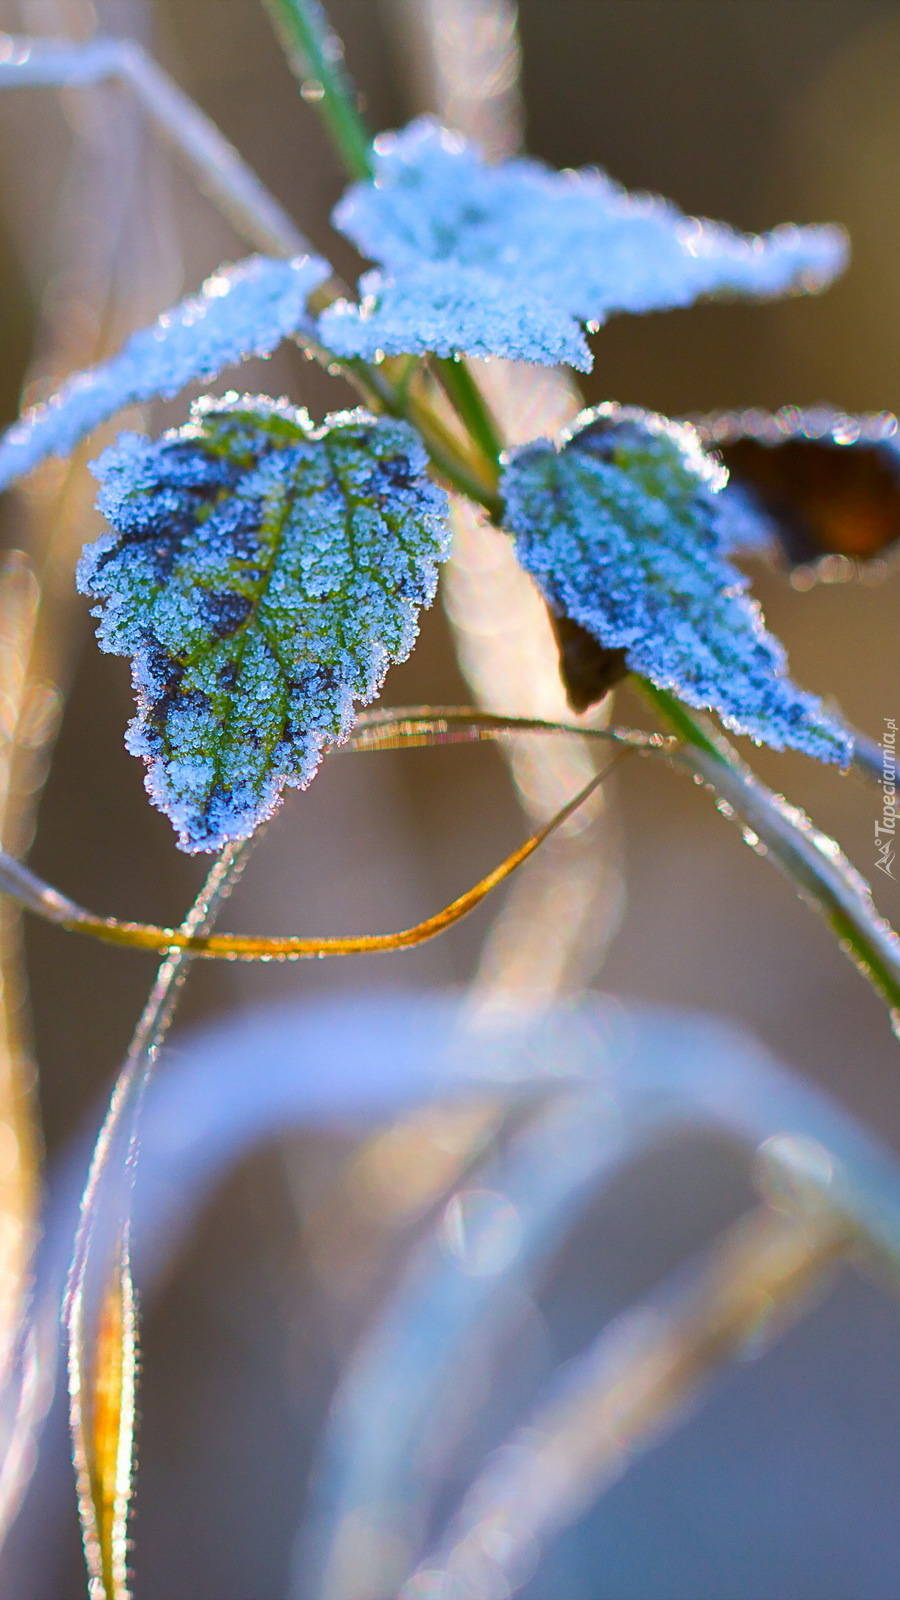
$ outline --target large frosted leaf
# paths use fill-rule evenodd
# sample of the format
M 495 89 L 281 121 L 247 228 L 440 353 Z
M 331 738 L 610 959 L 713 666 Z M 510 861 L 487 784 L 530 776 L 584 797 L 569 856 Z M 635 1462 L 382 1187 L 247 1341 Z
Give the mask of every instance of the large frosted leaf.
M 507 526 L 515 534 L 518 558 L 537 580 L 553 611 L 578 623 L 606 648 L 624 650 L 628 665 L 693 706 L 716 710 L 731 729 L 778 748 L 794 747 L 828 761 L 846 763 L 852 750 L 849 736 L 814 697 L 797 689 L 785 675 L 784 652 L 764 628 L 758 606 L 746 596 L 747 579 L 723 557 L 719 494 L 728 479 L 723 469 L 704 453 L 692 429 L 640 411 L 608 405 L 583 415 L 558 447 L 539 439 L 512 454 L 503 482 Z
M 98 425 L 128 405 L 161 396 L 170 398 L 191 382 L 211 380 L 224 370 L 252 356 L 267 357 L 285 337 L 313 328 L 305 307 L 309 294 L 330 275 L 330 266 L 319 257 L 301 256 L 289 261 L 253 256 L 233 266 L 221 268 L 204 282 L 200 292 L 163 313 L 153 325 L 134 334 L 111 361 L 73 376 L 49 402 L 32 408 L 0 438 L 0 489 L 33 468 L 48 455 L 65 455 Z
M 285 783 L 305 787 L 316 771 L 324 744 L 345 738 L 353 722 L 354 706 L 375 697 L 390 663 L 406 658 L 415 639 L 419 609 L 434 596 L 437 566 L 449 546 L 445 494 L 427 478 L 425 450 L 408 424 L 358 412 L 333 416 L 315 430 L 305 413 L 262 397 L 197 402 L 188 425 L 155 441 L 127 433 L 101 457 L 95 469 L 102 486 L 98 505 L 113 528 L 85 551 L 78 571 L 81 590 L 102 601 L 98 637 L 105 650 L 131 655 L 139 713 L 129 729 L 128 748 L 148 761 L 147 791 L 174 822 L 184 849 L 208 851 L 249 834 L 274 807 Z
M 659 197 L 630 194 L 597 170 L 557 173 L 535 161 L 520 159 L 490 166 L 475 146 L 428 119 L 420 119 L 398 134 L 379 137 L 374 146 L 374 182 L 353 185 L 336 208 L 334 222 L 364 253 L 387 269 L 378 306 L 356 316 L 356 346 L 351 346 L 354 312 L 342 312 L 343 350 L 369 351 L 373 314 L 396 349 L 402 332 L 413 341 L 403 348 L 420 350 L 435 324 L 441 347 L 476 354 L 503 354 L 491 299 L 480 323 L 467 302 L 461 316 L 453 295 L 425 297 L 421 272 L 426 265 L 442 268 L 456 285 L 458 273 L 482 272 L 515 300 L 519 337 L 529 360 L 548 361 L 546 342 L 537 332 L 531 337 L 520 305 L 532 304 L 535 316 L 546 316 L 547 306 L 569 319 L 568 339 L 576 340 L 580 323 L 597 325 L 614 312 L 644 312 L 686 306 L 707 295 L 747 295 L 763 298 L 825 287 L 845 264 L 846 240 L 840 228 L 783 226 L 761 236 L 739 233 L 722 224 L 688 217 Z M 401 308 L 406 288 L 422 312 L 422 330 L 411 327 Z M 337 319 L 330 311 L 321 323 L 323 340 Z

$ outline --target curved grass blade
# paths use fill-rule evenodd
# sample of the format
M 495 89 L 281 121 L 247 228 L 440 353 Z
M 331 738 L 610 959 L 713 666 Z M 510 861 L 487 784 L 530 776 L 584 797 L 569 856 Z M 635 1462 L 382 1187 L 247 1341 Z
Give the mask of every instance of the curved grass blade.
M 171 949 L 160 968 L 115 1087 L 94 1151 L 82 1201 L 64 1309 L 68 1356 L 70 1416 L 79 1512 L 91 1600 L 128 1600 L 127 1527 L 131 1497 L 137 1337 L 137 1316 L 129 1253 L 130 1200 L 137 1154 L 140 1104 L 190 963 L 189 949 Z M 250 847 L 246 842 L 228 847 L 216 861 L 181 930 L 186 937 L 206 928 L 240 873 Z
M 477 907 L 490 893 L 527 861 L 552 833 L 564 825 L 610 773 L 614 765 L 634 746 L 624 742 L 614 759 L 592 777 L 556 815 L 474 885 L 437 913 L 409 928 L 394 933 L 323 937 L 218 935 L 96 917 L 52 889 L 9 858 L 0 857 L 0 880 L 7 891 L 15 883 L 17 896 L 33 910 L 73 932 L 79 932 L 119 946 L 158 951 L 186 952 L 200 957 L 236 960 L 295 960 L 393 951 L 414 947 L 440 935 Z M 426 742 L 417 733 L 412 742 Z
M 648 754 L 657 753 L 704 782 L 709 791 L 726 802 L 717 808 L 743 824 L 744 842 L 768 855 L 805 899 L 818 908 L 838 937 L 842 948 L 889 1006 L 893 1017 L 900 1017 L 900 939 L 874 905 L 871 890 L 834 841 L 815 828 L 808 817 L 758 781 L 725 743 L 702 731 L 678 702 L 646 685 L 647 694 L 685 745 L 673 749 L 670 739 L 628 731 L 574 727 L 526 718 L 506 718 L 465 709 L 420 707 L 364 713 L 350 747 L 371 750 L 508 736 L 525 731 L 612 741 Z M 333 940 L 224 936 L 186 939 L 179 931 L 96 916 L 42 881 L 21 864 L 0 851 L 0 888 L 33 912 L 72 931 L 81 932 L 114 944 L 156 949 L 187 945 L 197 954 L 235 959 L 296 959 L 323 954 L 349 954 L 394 948 L 395 934 Z M 405 932 L 418 942 L 443 930 L 471 908 L 481 884 L 437 916 Z
M 692 1013 L 629 1004 L 598 995 L 537 1014 L 523 1006 L 473 1007 L 456 995 L 399 988 L 390 995 L 363 989 L 335 996 L 263 1003 L 178 1032 L 169 1053 L 164 1049 L 142 1106 L 140 1166 L 135 1196 L 132 1245 L 136 1274 L 144 1285 L 165 1265 L 231 1164 L 290 1125 L 374 1130 L 427 1104 L 474 1109 L 488 1102 L 523 1113 L 562 1096 L 607 1090 L 610 1117 L 650 1100 L 666 1105 L 675 1131 L 689 1121 L 704 1124 L 757 1150 L 766 1192 L 798 1195 L 813 1183 L 823 1204 L 851 1217 L 875 1251 L 900 1263 L 900 1181 L 895 1160 L 830 1102 L 780 1070 L 746 1039 L 739 1052 L 734 1026 Z M 55 1256 L 65 1252 L 78 1182 L 74 1172 L 51 1231 Z M 633 1069 L 635 1028 L 654 1059 Z M 829 1160 L 815 1159 L 814 1146 L 828 1153 Z

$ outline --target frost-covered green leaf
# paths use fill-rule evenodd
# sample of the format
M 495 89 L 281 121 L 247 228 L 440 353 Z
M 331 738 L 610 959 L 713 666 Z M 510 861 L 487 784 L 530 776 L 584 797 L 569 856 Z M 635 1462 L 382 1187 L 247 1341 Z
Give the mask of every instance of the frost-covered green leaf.
M 249 834 L 273 809 L 285 784 L 303 787 L 313 778 L 325 745 L 343 740 L 352 726 L 355 705 L 375 698 L 390 664 L 406 658 L 416 637 L 418 613 L 433 598 L 438 566 L 449 549 L 446 496 L 427 478 L 425 449 L 409 424 L 356 412 L 331 416 L 316 430 L 305 413 L 264 397 L 229 396 L 223 401 L 198 401 L 189 424 L 154 441 L 126 433 L 95 464 L 101 487 L 98 505 L 113 528 L 85 551 L 79 567 L 79 588 L 99 601 L 101 647 L 132 658 L 138 709 L 126 742 L 148 765 L 147 792 L 175 824 L 183 848 L 208 851 Z
M 322 258 L 305 255 L 287 261 L 255 255 L 233 266 L 222 267 L 206 280 L 200 291 L 163 313 L 153 325 L 134 334 L 111 361 L 72 376 L 52 399 L 26 412 L 0 439 L 0 489 L 51 455 L 66 455 L 97 426 L 130 404 L 175 395 L 190 382 L 211 380 L 225 369 L 251 357 L 267 357 L 283 339 L 301 332 L 312 333 L 312 321 L 305 307 L 309 294 L 330 275 L 331 268 Z
M 489 166 L 475 145 L 424 117 L 397 134 L 379 136 L 374 145 L 374 181 L 352 185 L 335 210 L 334 223 L 367 256 L 385 268 L 376 308 L 342 312 L 343 351 L 369 354 L 374 316 L 385 336 L 380 347 L 420 351 L 431 337 L 450 353 L 505 354 L 511 331 L 497 328 L 494 294 L 512 296 L 516 343 L 527 359 L 545 363 L 552 358 L 541 324 L 530 328 L 526 306 L 540 320 L 551 307 L 565 322 L 567 340 L 577 341 L 581 324 L 598 325 L 612 312 L 644 312 L 686 306 L 708 295 L 746 295 L 763 298 L 825 287 L 846 263 L 846 240 L 841 228 L 783 226 L 763 235 L 741 234 L 723 224 L 688 217 L 659 197 L 628 193 L 596 169 L 558 173 L 533 160 L 519 159 Z M 429 265 L 443 270 L 454 285 L 466 282 L 459 274 L 482 273 L 494 284 L 481 321 L 464 295 L 461 312 L 455 295 L 427 298 L 420 273 Z M 327 311 L 321 324 L 323 341 L 335 323 L 335 314 Z M 422 328 L 413 321 L 413 306 L 422 307 Z M 408 289 L 412 305 L 403 309 Z
M 513 453 L 502 480 L 506 526 L 515 534 L 517 556 L 538 582 L 553 612 L 575 620 L 606 648 L 623 649 L 629 666 L 693 706 L 717 711 L 729 728 L 777 748 L 793 747 L 828 761 L 847 763 L 853 746 L 848 735 L 816 698 L 796 688 L 785 675 L 784 651 L 765 629 L 758 606 L 746 595 L 747 579 L 723 556 L 720 518 L 726 471 L 704 452 L 693 429 L 638 410 L 608 405 L 583 415 L 558 446 L 540 439 Z

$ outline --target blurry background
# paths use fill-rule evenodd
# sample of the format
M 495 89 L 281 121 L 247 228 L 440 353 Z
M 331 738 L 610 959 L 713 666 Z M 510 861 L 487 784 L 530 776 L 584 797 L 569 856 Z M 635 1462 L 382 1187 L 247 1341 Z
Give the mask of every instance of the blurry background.
M 613 323 L 600 334 L 586 392 L 681 414 L 724 406 L 832 401 L 853 411 L 900 407 L 900 218 L 894 197 L 900 157 L 900 9 L 886 0 L 520 0 L 527 148 L 560 166 L 599 162 L 630 187 L 660 190 L 688 211 L 762 229 L 784 219 L 846 223 L 855 247 L 850 273 L 828 296 L 770 306 L 719 306 Z M 282 1595 L 314 1438 L 339 1367 L 389 1266 L 390 1173 L 381 1192 L 360 1180 L 352 1140 L 300 1140 L 287 1132 L 282 1146 L 250 1154 L 199 1220 L 188 1250 L 147 1305 L 136 1544 L 139 1600 L 275 1600 Z M 900 1403 L 897 1310 L 870 1286 L 845 1276 L 831 1298 L 761 1362 L 730 1371 L 705 1409 L 629 1474 L 537 1570 L 528 1600 L 896 1600 L 900 1587 L 895 1490 Z M 614 992 L 714 1010 L 747 1025 L 800 1074 L 821 1085 L 894 1144 L 900 1144 L 899 1058 L 881 1006 L 815 919 L 699 793 L 676 775 L 636 761 L 614 781 L 628 903 L 599 982 Z M 29 361 L 45 349 L 44 379 L 78 362 L 97 329 L 66 279 L 66 252 L 88 282 L 114 241 L 119 272 L 107 320 L 121 331 L 153 314 L 245 248 L 110 91 L 94 127 L 77 99 L 34 90 L 0 98 L 0 302 L 4 344 L 0 409 L 11 420 Z M 307 795 L 289 795 L 227 911 L 228 927 L 322 933 L 402 927 L 445 903 L 510 849 L 524 826 L 499 756 L 485 747 L 331 760 Z M 97 0 L 96 5 L 0 0 L 0 26 L 11 31 L 80 32 L 90 25 L 140 36 L 228 133 L 316 243 L 349 275 L 353 256 L 327 225 L 342 176 L 254 0 Z M 144 797 L 141 768 L 121 746 L 131 702 L 127 666 L 95 651 L 85 603 L 71 605 L 73 682 L 31 856 L 34 868 L 93 909 L 170 923 L 178 920 L 202 876 Z M 505 1367 L 524 1394 L 600 1322 L 744 1207 L 747 1177 L 725 1147 L 698 1137 L 639 1165 L 580 1227 L 524 1320 Z M 151 979 L 152 963 L 27 925 L 44 1134 L 51 1163 L 92 1126 Z M 822 585 L 803 595 L 765 574 L 757 591 L 803 685 L 836 697 L 850 719 L 878 738 L 884 718 L 900 718 L 896 573 L 881 584 Z M 183 1007 L 184 1022 L 266 999 L 365 986 L 463 983 L 473 974 L 492 904 L 436 944 L 404 955 L 290 968 L 196 968 Z M 53 1434 L 1 1592 L 27 1600 L 78 1600 L 82 1582 L 63 1437 Z M 417 0 L 329 0 L 373 125 L 396 126 L 420 109 L 407 66 Z M 878 793 L 796 757 L 758 754 L 757 770 L 834 833 L 864 872 L 871 872 Z M 388 678 L 387 703 L 466 701 L 441 608 L 434 608 L 413 659 Z M 341 386 L 287 352 L 239 381 L 321 409 L 345 403 Z M 25 502 L 10 497 L 2 525 L 6 544 L 21 544 Z M 900 892 L 878 874 L 879 901 L 896 922 Z M 72 168 L 73 139 L 94 150 L 92 176 Z M 98 520 L 82 506 L 72 536 L 92 537 Z M 50 348 L 41 306 L 63 306 Z M 152 416 L 153 429 L 183 416 L 182 402 Z M 622 696 L 620 719 L 638 721 L 642 708 Z M 110 191 L 119 183 L 123 208 L 109 221 Z

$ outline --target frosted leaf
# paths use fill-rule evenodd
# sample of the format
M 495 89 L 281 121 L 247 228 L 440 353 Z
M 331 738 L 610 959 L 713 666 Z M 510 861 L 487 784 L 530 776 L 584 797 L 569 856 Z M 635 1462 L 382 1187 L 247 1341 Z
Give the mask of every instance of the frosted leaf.
M 317 769 L 325 745 L 347 737 L 356 706 L 377 696 L 389 664 L 406 658 L 416 637 L 418 613 L 433 597 L 438 566 L 449 550 L 446 496 L 427 476 L 425 450 L 410 425 L 359 411 L 332 416 L 317 430 L 306 414 L 281 401 L 232 395 L 195 404 L 189 424 L 156 440 L 125 433 L 94 465 L 101 487 L 98 505 L 113 529 L 84 551 L 78 570 L 79 589 L 100 601 L 98 638 L 104 650 L 131 656 L 139 712 L 129 728 L 127 746 L 148 763 L 147 792 L 173 822 L 185 850 L 210 850 L 247 835 L 273 810 L 285 784 L 306 787 Z
M 628 193 L 596 169 L 557 173 L 538 162 L 522 158 L 488 166 L 476 146 L 423 117 L 399 133 L 378 137 L 374 147 L 375 181 L 351 186 L 334 212 L 334 223 L 370 258 L 380 263 L 391 281 L 391 304 L 400 306 L 407 286 L 424 265 L 487 273 L 497 289 L 545 311 L 549 305 L 579 322 L 597 325 L 613 312 L 645 312 L 686 306 L 707 295 L 746 295 L 761 298 L 824 288 L 846 264 L 846 238 L 840 228 L 783 226 L 763 235 L 742 234 L 720 223 L 688 217 L 659 197 Z M 448 311 L 440 322 L 442 339 L 465 351 L 466 327 L 455 329 Z M 528 360 L 547 360 L 539 337 L 528 348 Z M 481 344 L 487 345 L 488 321 L 475 327 Z
M 513 452 L 502 481 L 507 525 L 515 535 L 517 556 L 537 581 L 554 613 L 571 618 L 608 649 L 623 649 L 628 666 L 694 707 L 716 710 L 729 728 L 777 748 L 794 747 L 827 761 L 847 763 L 852 739 L 814 697 L 796 688 L 785 675 L 784 651 L 765 630 L 758 606 L 746 595 L 747 580 L 723 555 L 719 516 L 726 473 L 702 448 L 691 427 L 634 409 L 607 405 L 583 414 L 559 447 L 540 439 Z
M 283 339 L 303 331 L 311 333 L 314 327 L 305 307 L 309 294 L 330 275 L 331 268 L 320 257 L 300 256 L 289 261 L 254 255 L 235 265 L 221 268 L 206 280 L 198 295 L 185 299 L 160 316 L 154 324 L 132 335 L 111 361 L 72 376 L 51 400 L 26 412 L 0 439 L 0 490 L 50 455 L 65 455 L 101 423 L 128 405 L 161 396 L 172 397 L 190 382 L 211 380 L 224 370 L 252 356 L 267 357 Z
M 585 372 L 591 368 L 591 354 L 576 318 L 515 283 L 507 284 L 479 268 L 425 264 L 394 280 L 376 271 L 360 279 L 361 306 L 339 300 L 321 315 L 318 326 L 320 340 L 339 357 L 356 356 L 372 360 L 384 355 L 433 353 L 443 357 L 463 353 L 478 357 L 500 356 L 510 360 L 527 360 L 553 366 L 565 363 Z
M 885 555 L 900 537 L 900 441 L 897 418 L 887 412 L 854 417 L 826 406 L 803 409 L 787 406 L 775 413 L 755 409 L 710 415 L 694 422 L 703 441 L 717 451 L 729 471 L 729 485 L 723 497 L 724 531 L 732 549 L 771 549 L 792 568 L 805 567 L 808 579 L 852 576 L 853 563 L 874 562 Z

